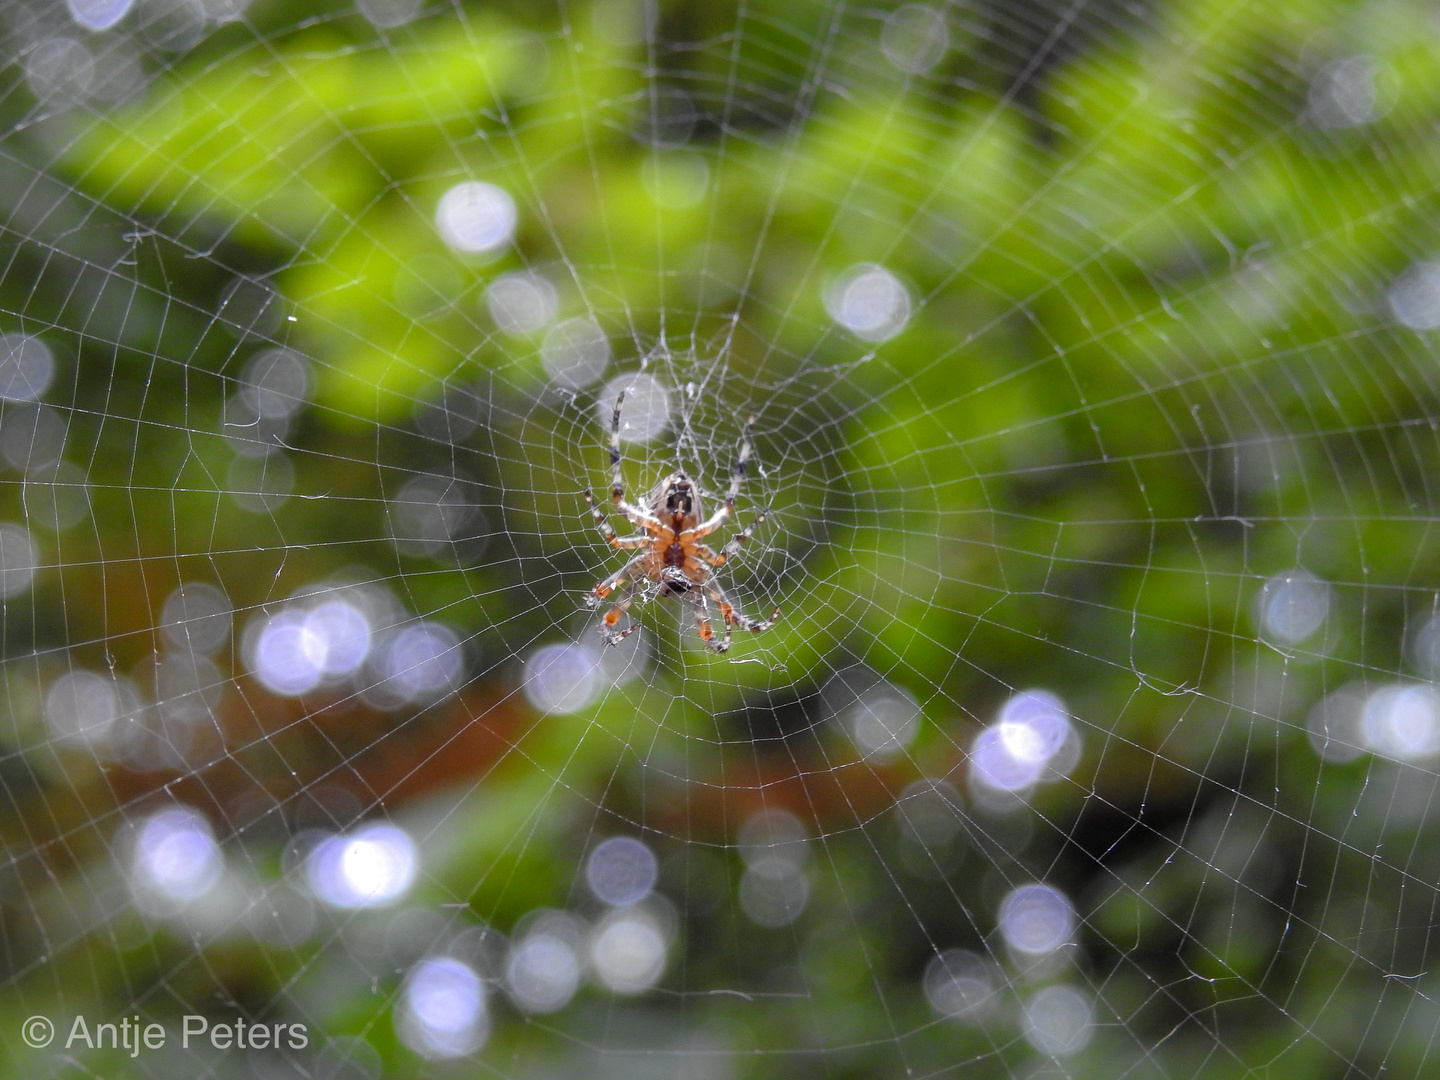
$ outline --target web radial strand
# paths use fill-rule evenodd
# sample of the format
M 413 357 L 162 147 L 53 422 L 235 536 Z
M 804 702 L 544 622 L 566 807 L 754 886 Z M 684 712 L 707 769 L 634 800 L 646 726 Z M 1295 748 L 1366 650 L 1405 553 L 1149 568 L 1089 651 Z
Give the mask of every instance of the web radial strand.
M 2 8 L 0 343 L 0 1031 L 0 1075 L 383 1077 L 442 1070 L 500 1076 L 1424 1077 L 1436 1059 L 1437 770 L 1440 766 L 1440 577 L 1436 541 L 1440 23 L 1407 0 L 1113 4 L 586 0 L 564 5 L 217 0 L 20 0 Z

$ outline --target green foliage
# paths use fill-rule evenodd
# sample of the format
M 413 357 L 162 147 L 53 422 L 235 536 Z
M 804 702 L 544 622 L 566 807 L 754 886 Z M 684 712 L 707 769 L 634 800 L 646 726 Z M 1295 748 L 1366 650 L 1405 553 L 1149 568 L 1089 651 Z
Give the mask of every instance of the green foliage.
M 87 274 L 46 260 L 39 225 L 3 282 L 7 327 L 49 324 L 74 342 L 77 429 L 89 437 L 97 531 L 66 548 L 35 609 L 66 603 L 73 626 L 11 616 L 9 655 L 80 639 L 135 660 L 151 648 L 128 613 L 164 595 L 152 579 L 116 583 L 106 564 L 148 560 L 213 567 L 239 606 L 260 605 L 359 562 L 403 579 L 409 608 L 454 621 L 492 668 L 572 619 L 576 596 L 609 566 L 584 530 L 579 487 L 599 483 L 603 454 L 589 402 L 543 434 L 517 401 L 546 392 L 539 343 L 498 334 L 483 315 L 484 285 L 522 265 L 554 268 L 566 314 L 596 317 L 628 372 L 651 346 L 730 373 L 695 422 L 725 454 L 754 391 L 837 372 L 815 395 L 774 396 L 795 415 L 761 415 L 760 493 L 774 507 L 783 621 L 734 652 L 764 662 L 725 665 L 649 624 L 668 682 L 609 694 L 589 712 L 502 727 L 500 764 L 443 806 L 422 897 L 507 928 L 533 908 L 566 903 L 586 815 L 598 804 L 645 819 L 634 752 L 644 746 L 679 775 L 724 787 L 728 769 L 772 759 L 734 732 L 747 703 L 802 701 L 855 656 L 892 675 L 923 703 L 927 733 L 885 784 L 956 771 L 976 727 L 1015 686 L 1054 685 L 1088 724 L 1082 765 L 1038 810 L 1046 837 L 1000 874 L 1044 870 L 1094 799 L 1135 820 L 1153 803 L 1186 810 L 1139 847 L 1076 868 L 1089 960 L 1131 1026 L 1073 1061 L 1072 1075 L 1119 1076 L 1134 1065 L 1188 1076 L 1194 1016 L 1224 1017 L 1231 1056 L 1212 1075 L 1318 1076 L 1310 1045 L 1338 1007 L 1312 987 L 1363 995 L 1373 972 L 1346 970 L 1356 946 L 1324 928 L 1326 899 L 1385 876 L 1377 903 L 1399 907 L 1404 861 L 1380 868 L 1344 841 L 1357 778 L 1341 769 L 1302 770 L 1304 708 L 1363 665 L 1400 668 L 1402 601 L 1367 586 L 1436 590 L 1433 342 L 1387 321 L 1384 289 L 1438 242 L 1440 42 L 1425 4 L 1190 1 L 1156 6 L 1142 32 L 1085 41 L 1016 94 L 976 38 L 930 79 L 878 75 L 874 15 L 821 4 L 666 4 L 660 24 L 680 47 L 661 74 L 589 19 L 485 4 L 376 37 L 352 15 L 310 24 L 298 13 L 174 62 L 135 101 L 80 119 L 50 171 L 97 217 L 146 233 L 83 317 L 66 285 Z M 842 804 L 815 811 L 837 852 L 808 938 L 783 934 L 741 973 L 761 989 L 799 973 L 811 996 L 769 1012 L 722 1000 L 695 1009 L 773 1049 L 871 1045 L 835 1070 L 899 1076 L 898 1046 L 918 1073 L 974 1058 L 980 1075 L 1014 1072 L 1022 1061 L 969 1029 L 933 1024 L 916 988 L 925 940 L 866 911 L 900 870 L 854 836 L 869 811 Z M 216 431 L 227 386 L 259 342 L 211 322 L 222 262 L 274 283 L 295 321 L 276 333 L 319 363 L 294 500 L 258 516 L 219 496 L 232 455 Z M 408 471 L 440 466 L 401 437 L 418 403 L 475 380 L 510 392 L 467 445 L 498 539 L 469 562 L 393 551 L 378 507 Z M 1252 612 L 1260 581 L 1297 565 L 1332 583 L 1348 630 L 1288 655 L 1260 641 Z M 858 262 L 882 263 L 924 301 L 897 337 L 865 343 L 831 325 L 823 297 L 838 273 Z M 452 252 L 434 227 L 435 203 L 456 182 L 480 179 L 513 193 L 522 221 L 514 245 L 489 259 Z M 1258 819 L 1323 817 L 1279 879 L 1215 881 L 1225 839 L 1184 837 L 1186 814 L 1225 834 L 1214 788 L 1244 805 L 1261 851 L 1302 846 Z M 1383 116 L 1331 131 L 1306 118 L 1309 81 L 1326 60 L 1362 52 L 1382 71 Z M 101 797 L 101 770 L 66 762 L 47 768 L 6 835 L 17 844 L 48 805 Z M 689 87 L 705 116 L 683 148 L 641 139 L 656 86 Z M 83 955 L 163 980 L 170 953 L 119 961 L 92 941 L 58 978 L 72 1011 L 97 994 Z M 935 941 L 989 926 L 977 874 L 955 873 Z M 274 994 L 314 959 L 280 951 L 230 964 Z M 382 1015 L 367 986 L 338 996 L 334 1022 L 363 1033 Z M 824 730 L 794 771 L 852 767 L 856 751 Z M 728 909 L 691 929 L 690 970 L 722 970 L 705 935 L 739 918 Z M 1284 1039 L 1244 1010 L 1257 996 L 1287 1005 Z M 733 842 L 733 821 L 700 817 L 682 824 L 704 839 Z M 487 726 L 492 703 L 466 699 L 444 722 Z M 834 38 L 833 85 L 812 83 L 817 42 Z M 1341 1061 L 1362 1058 L 1365 1035 L 1345 1032 L 1331 1048 Z M 653 447 L 630 482 L 654 483 L 667 452 Z M 1310 872 L 1331 875 L 1308 895 L 1280 895 Z M 825 428 L 826 452 L 787 451 Z M 764 1054 L 741 1072 L 780 1074 Z M 536 565 L 544 588 L 513 587 Z M 1397 1034 L 1397 1062 L 1420 1053 Z M 1310 935 L 1297 947 L 1286 913 Z

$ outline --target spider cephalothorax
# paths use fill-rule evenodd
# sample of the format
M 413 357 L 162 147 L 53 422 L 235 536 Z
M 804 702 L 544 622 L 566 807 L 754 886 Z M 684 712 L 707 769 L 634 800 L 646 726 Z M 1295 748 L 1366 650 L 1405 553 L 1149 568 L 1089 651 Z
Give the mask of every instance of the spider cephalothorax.
M 763 509 L 747 527 L 730 539 L 718 555 L 702 542 L 730 517 L 744 479 L 752 449 L 753 415 L 747 422 L 741 448 L 723 506 L 707 520 L 698 488 L 683 471 L 672 473 L 654 489 L 644 510 L 630 504 L 624 499 L 619 435 L 623 390 L 616 399 L 611 426 L 612 499 L 616 508 L 645 534 L 623 538 L 616 535 L 588 488 L 583 494 L 603 537 L 615 548 L 640 551 L 630 561 L 591 590 L 586 606 L 593 609 L 618 589 L 618 595 L 601 623 L 601 634 L 613 646 L 638 628 L 639 622 L 617 631 L 618 621 L 637 598 L 647 600 L 654 596 L 676 597 L 694 606 L 700 637 L 716 652 L 728 651 L 733 626 L 757 633 L 769 628 L 779 618 L 779 608 L 765 621 L 750 619 L 737 609 L 715 580 L 714 571 L 736 553 L 768 515 Z M 710 603 L 714 603 L 724 623 L 723 637 L 716 638 L 710 622 Z

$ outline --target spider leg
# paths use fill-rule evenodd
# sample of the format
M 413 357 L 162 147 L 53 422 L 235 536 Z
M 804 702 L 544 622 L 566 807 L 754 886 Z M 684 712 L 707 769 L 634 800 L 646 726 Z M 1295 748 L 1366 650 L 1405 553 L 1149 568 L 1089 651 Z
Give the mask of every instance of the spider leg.
M 621 409 L 625 396 L 623 387 L 617 396 L 612 414 L 609 456 L 612 475 L 611 498 L 616 508 L 634 524 L 642 528 L 659 530 L 663 526 L 656 518 L 625 500 L 622 470 L 622 457 L 620 449 L 620 425 Z M 595 513 L 598 525 L 604 518 L 596 506 L 592 495 L 587 488 L 585 495 L 587 502 Z M 611 536 L 606 536 L 607 541 L 611 541 Z M 602 535 L 605 528 L 602 524 Z
M 581 492 L 593 515 L 596 526 L 608 544 L 619 549 L 632 549 L 641 547 L 650 542 L 650 535 L 622 538 L 618 537 L 594 498 L 593 494 L 588 488 Z M 625 510 L 626 506 L 622 503 L 621 510 Z
M 706 522 L 689 531 L 690 535 L 697 539 L 707 536 L 721 526 L 733 511 L 739 492 L 747 474 L 748 462 L 753 452 L 753 430 L 756 418 L 752 414 L 747 420 L 742 439 L 740 453 L 732 472 L 732 480 L 723 505 Z
M 622 387 L 617 396 L 612 415 L 609 455 L 612 472 L 612 500 L 618 508 L 624 503 L 624 492 L 622 472 L 622 458 L 620 448 L 620 429 L 621 409 L 626 391 Z
M 717 638 L 711 625 L 709 607 L 704 593 L 698 590 L 681 594 L 685 601 L 695 607 L 695 618 L 700 637 L 706 646 L 715 653 L 723 653 L 729 650 L 731 629 L 727 620 L 723 637 Z
M 594 610 L 602 600 L 631 579 L 637 566 L 644 557 L 643 555 L 633 558 L 611 575 L 595 585 L 587 597 L 586 604 L 587 609 Z
M 758 513 L 754 519 L 742 530 L 730 539 L 717 556 L 705 544 L 698 545 L 697 550 L 704 559 L 713 567 L 719 567 L 740 551 L 745 542 L 749 540 L 757 528 L 768 519 L 769 509 L 767 508 Z
M 638 629 L 641 624 L 637 621 L 622 631 L 616 631 L 616 625 L 635 600 L 639 591 L 639 583 L 631 582 L 622 589 L 616 602 L 606 613 L 601 622 L 599 632 L 608 645 L 616 645 Z
M 725 640 L 728 646 L 731 626 L 737 626 L 751 633 L 761 633 L 773 626 L 781 614 L 780 608 L 777 606 L 768 620 L 758 620 L 745 615 L 730 601 L 720 586 L 713 582 L 705 587 L 709 597 L 715 601 L 726 624 Z

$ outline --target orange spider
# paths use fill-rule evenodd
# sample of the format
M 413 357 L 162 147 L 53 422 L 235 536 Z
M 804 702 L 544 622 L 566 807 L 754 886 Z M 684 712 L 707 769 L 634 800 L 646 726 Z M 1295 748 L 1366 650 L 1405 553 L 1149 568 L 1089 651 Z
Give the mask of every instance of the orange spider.
M 781 613 L 778 606 L 767 621 L 753 620 L 739 611 L 716 582 L 713 571 L 734 555 L 766 519 L 768 510 L 761 510 L 750 524 L 726 543 L 717 556 L 703 541 L 730 517 L 744 479 L 752 449 L 753 415 L 747 420 L 740 453 L 723 507 L 701 524 L 704 511 L 698 490 L 684 472 L 674 472 L 653 489 L 647 511 L 625 501 L 621 469 L 620 422 L 624 391 L 616 399 L 611 425 L 610 462 L 613 470 L 611 495 L 615 506 L 631 523 L 644 530 L 644 535 L 619 538 L 587 488 L 583 494 L 599 530 L 609 545 L 622 550 L 640 549 L 640 553 L 592 589 L 585 604 L 591 611 L 618 589 L 620 593 L 603 619 L 599 630 L 608 644 L 615 645 L 641 626 L 637 621 L 622 631 L 616 631 L 617 622 L 637 598 L 647 601 L 654 596 L 675 597 L 694 606 L 698 630 L 706 645 L 718 654 L 728 650 L 734 625 L 758 634 L 773 625 Z M 724 622 L 724 636 L 717 639 L 710 622 L 710 601 L 714 601 Z

